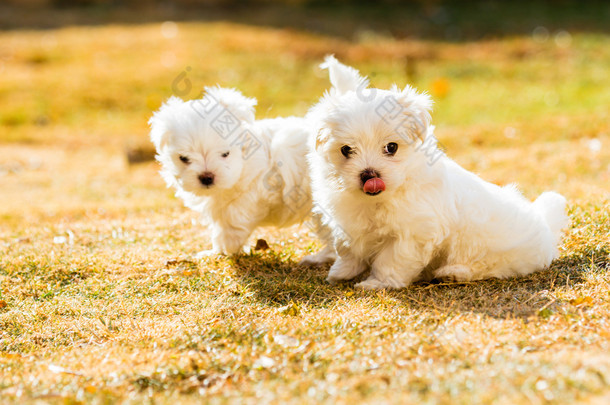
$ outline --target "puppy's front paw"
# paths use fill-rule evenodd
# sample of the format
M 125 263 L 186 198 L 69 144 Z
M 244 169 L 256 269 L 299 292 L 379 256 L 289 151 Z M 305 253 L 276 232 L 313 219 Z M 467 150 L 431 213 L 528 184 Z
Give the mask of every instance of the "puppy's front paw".
M 335 261 L 336 257 L 334 250 L 326 248 L 315 254 L 306 256 L 301 259 L 298 264 L 306 266 L 318 266 L 323 265 L 328 263 L 332 263 Z
M 317 254 L 312 254 L 314 255 L 308 255 L 302 258 L 298 263 L 298 265 L 303 266 L 309 266 L 313 267 L 318 266 L 324 264 L 324 262 L 320 261 L 317 256 Z
M 435 278 L 445 281 L 452 282 L 466 282 L 472 280 L 473 277 L 471 269 L 465 265 L 447 265 L 440 268 L 436 270 L 433 274 Z
M 370 277 L 369 278 L 359 283 L 355 284 L 354 288 L 361 288 L 365 290 L 371 290 L 392 289 L 397 289 L 403 286 L 398 286 L 393 283 L 376 279 L 377 278 Z
M 327 281 L 331 284 L 336 284 L 338 281 L 351 279 L 363 272 L 366 268 L 364 264 L 354 259 L 350 260 L 347 260 L 343 258 L 339 258 L 331 267 L 328 274 Z

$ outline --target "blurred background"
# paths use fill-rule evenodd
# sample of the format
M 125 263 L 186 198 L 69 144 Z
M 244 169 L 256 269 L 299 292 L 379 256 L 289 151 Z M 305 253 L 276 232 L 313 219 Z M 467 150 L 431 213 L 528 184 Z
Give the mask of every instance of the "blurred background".
M 606 1 L 426 1 L 276 1 L 34 0 L 3 0 L 0 4 L 0 185 L 3 196 L 0 213 L 7 223 L 15 224 L 52 217 L 68 217 L 103 210 L 108 216 L 178 204 L 163 187 L 149 142 L 147 120 L 163 101 L 174 94 L 188 100 L 200 96 L 204 84 L 239 88 L 245 95 L 258 98 L 257 116 L 303 115 L 328 87 L 328 78 L 317 66 L 330 52 L 370 77 L 374 87 L 410 84 L 431 94 L 435 102 L 433 117 L 439 139 L 448 154 L 469 169 L 496 183 L 519 182 L 528 198 L 551 187 L 575 199 L 607 199 L 610 177 L 608 146 L 610 98 L 610 4 Z

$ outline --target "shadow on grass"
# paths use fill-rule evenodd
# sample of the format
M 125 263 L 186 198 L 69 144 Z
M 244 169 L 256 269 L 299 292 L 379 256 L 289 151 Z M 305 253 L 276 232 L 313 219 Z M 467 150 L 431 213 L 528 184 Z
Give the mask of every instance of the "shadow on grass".
M 609 258 L 610 248 L 602 247 L 595 250 L 563 256 L 552 264 L 551 268 L 523 277 L 503 280 L 493 279 L 464 283 L 419 282 L 399 291 L 372 292 L 354 289 L 355 280 L 332 286 L 325 281 L 329 266 L 317 268 L 301 267 L 291 260 L 283 259 L 274 252 L 268 252 L 236 257 L 232 259 L 238 283 L 255 292 L 253 299 L 265 305 L 280 307 L 291 305 L 321 307 L 331 306 L 344 299 L 360 299 L 367 296 L 390 301 L 395 305 L 404 305 L 410 308 L 423 311 L 435 311 L 440 314 L 463 313 L 478 313 L 502 319 L 509 317 L 527 318 L 533 315 L 548 316 L 561 304 L 554 297 L 554 292 L 559 289 L 569 289 L 585 282 L 588 276 L 595 272 L 607 272 L 610 268 Z

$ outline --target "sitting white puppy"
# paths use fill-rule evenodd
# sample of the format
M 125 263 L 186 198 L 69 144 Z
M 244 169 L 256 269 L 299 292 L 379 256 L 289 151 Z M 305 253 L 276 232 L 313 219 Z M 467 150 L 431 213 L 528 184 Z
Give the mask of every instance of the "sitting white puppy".
M 368 80 L 360 76 L 356 69 L 342 65 L 331 55 L 321 67 L 328 68 L 333 88 L 308 114 L 317 131 L 310 155 L 314 206 L 333 230 L 338 258 L 329 271 L 328 282 L 353 278 L 370 268 L 370 276 L 356 286 L 368 289 L 402 288 L 417 280 L 435 278 L 463 281 L 494 277 L 501 278 L 527 274 L 547 267 L 558 254 L 557 246 L 561 236 L 561 230 L 567 223 L 564 197 L 553 192 L 545 192 L 533 203 L 526 200 L 513 186 L 500 187 L 485 181 L 464 169 L 443 154 L 437 147 L 430 121 L 431 99 L 408 86 L 403 90 L 394 87 L 390 90 L 367 89 Z
M 214 254 L 235 254 L 248 248 L 244 246 L 253 230 L 259 226 L 271 225 L 280 227 L 302 222 L 310 215 L 312 203 L 309 177 L 307 173 L 307 140 L 313 135 L 307 121 L 297 117 L 255 120 L 254 108 L 257 100 L 245 97 L 236 90 L 209 86 L 203 99 L 187 101 L 172 96 L 150 119 L 151 137 L 157 152 L 157 159 L 162 165 L 161 173 L 168 186 L 175 188 L 177 196 L 183 200 L 186 206 L 202 214 L 203 221 L 212 228 L 212 250 L 201 252 L 199 256 Z M 328 247 L 317 255 L 304 258 L 305 263 L 331 261 L 335 253 Z

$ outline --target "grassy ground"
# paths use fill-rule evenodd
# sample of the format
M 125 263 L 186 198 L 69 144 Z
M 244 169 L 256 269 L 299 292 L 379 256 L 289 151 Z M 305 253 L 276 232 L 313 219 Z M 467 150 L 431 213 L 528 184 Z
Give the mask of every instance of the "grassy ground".
M 606 83 L 610 64 L 610 36 L 592 31 L 536 30 L 536 34 L 451 42 L 440 39 L 393 39 L 384 31 L 363 30 L 348 36 L 251 24 L 211 21 L 205 22 L 116 24 L 3 30 L 0 39 L 0 402 L 115 403 L 265 402 L 396 403 L 608 403 L 610 392 L 610 195 L 610 91 Z M 154 162 L 128 165 L 124 149 L 147 143 L 147 119 L 162 100 L 176 93 L 194 99 L 203 85 L 219 83 L 259 98 L 259 117 L 304 113 L 329 84 L 316 66 L 326 53 L 333 53 L 370 76 L 377 87 L 408 82 L 434 95 L 436 133 L 451 157 L 494 183 L 518 182 L 529 199 L 549 188 L 563 193 L 570 202 L 571 224 L 561 248 L 561 256 L 550 269 L 522 279 L 455 284 L 418 284 L 398 292 L 361 292 L 348 283 L 333 287 L 324 282 L 327 269 L 301 269 L 294 263 L 318 246 L 305 226 L 282 230 L 260 229 L 252 238 L 266 238 L 272 249 L 237 258 L 193 261 L 192 254 L 210 246 L 207 234 L 163 185 Z M 595 10 L 586 9 L 574 19 L 593 18 Z

